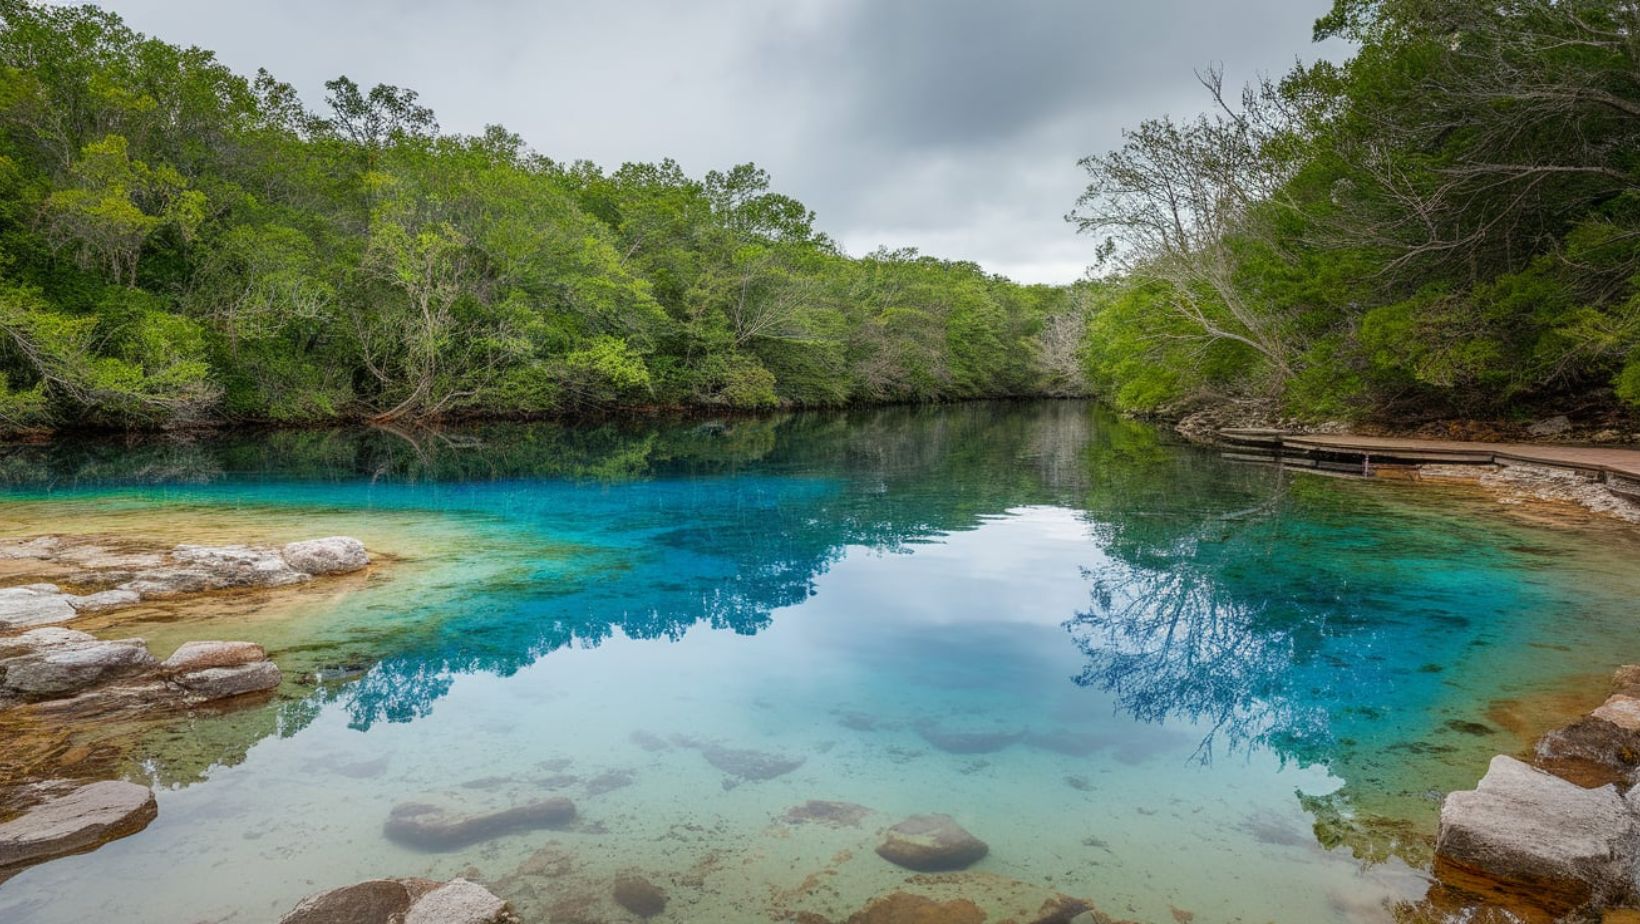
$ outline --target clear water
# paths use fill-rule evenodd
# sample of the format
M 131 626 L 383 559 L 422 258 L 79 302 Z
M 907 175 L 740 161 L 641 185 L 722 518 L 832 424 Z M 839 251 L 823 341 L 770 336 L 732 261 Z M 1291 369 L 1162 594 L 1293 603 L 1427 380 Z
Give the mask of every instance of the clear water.
M 263 641 L 290 678 L 274 704 L 149 734 L 125 772 L 159 787 L 160 818 L 142 834 L 28 871 L 0 887 L 0 922 L 268 922 L 314 890 L 376 876 L 480 876 L 537 921 L 632 920 L 607 899 L 617 872 L 638 869 L 669 891 L 669 921 L 772 921 L 806 910 L 838 920 L 911 877 L 873 854 L 878 829 L 910 813 L 948 812 L 992 847 L 985 861 L 942 886 L 975 897 L 996 919 L 1033 910 L 1050 889 L 1092 899 L 1112 915 L 1162 922 L 1389 922 L 1396 904 L 1420 897 L 1439 795 L 1474 783 L 1491 754 L 1524 744 L 1500 719 L 1639 656 L 1640 545 L 1622 531 L 1539 526 L 1482 497 L 1430 488 L 1239 467 L 1078 402 L 796 415 L 712 425 L 504 426 L 456 434 L 288 433 L 189 443 L 77 444 L 12 449 L 0 462 L 0 534 L 58 530 L 276 539 L 348 531 L 394 559 L 368 581 L 182 620 L 137 609 L 98 628 L 165 647 L 203 636 Z M 424 800 L 480 812 L 551 796 L 574 798 L 582 820 L 571 830 L 519 832 L 449 853 L 416 852 L 383 839 L 382 825 L 395 803 Z M 802 760 L 795 770 L 764 780 L 737 778 L 705 758 L 714 745 Z M 853 801 L 874 810 L 858 827 L 786 823 L 785 811 L 812 798 Z M 303 672 L 367 659 L 363 678 L 316 687 Z

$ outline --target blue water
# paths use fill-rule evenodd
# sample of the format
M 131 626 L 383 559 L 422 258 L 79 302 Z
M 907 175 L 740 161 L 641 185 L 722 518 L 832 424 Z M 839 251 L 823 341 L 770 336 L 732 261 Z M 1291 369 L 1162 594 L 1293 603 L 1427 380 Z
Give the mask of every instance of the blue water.
M 776 921 L 805 910 L 838 920 L 911 878 L 872 853 L 879 829 L 910 813 L 948 812 L 992 847 L 970 873 L 910 888 L 972 897 L 997 920 L 1034 911 L 1053 890 L 1092 899 L 1110 914 L 1150 921 L 1382 922 L 1422 894 L 1439 795 L 1474 783 L 1491 754 L 1524 746 L 1498 718 L 1639 657 L 1640 543 L 1613 527 L 1550 528 L 1466 492 L 1236 466 L 1079 402 L 807 414 L 748 420 L 594 426 L 509 425 L 435 434 L 304 432 L 190 441 L 89 442 L 15 448 L 0 456 L 0 535 L 58 532 L 268 541 L 344 532 L 362 537 L 382 562 L 367 579 L 316 585 L 265 604 L 120 612 L 96 631 L 147 637 L 158 652 L 193 637 L 249 638 L 266 644 L 289 678 L 275 703 L 151 731 L 133 746 L 120 772 L 160 787 L 160 819 L 139 835 L 28 871 L 0 887 L 0 921 L 270 921 L 309 892 L 375 875 L 478 876 L 538 921 L 631 920 L 607 898 L 613 876 L 635 868 L 669 891 L 668 921 Z M 381 826 L 396 803 L 424 800 L 478 813 L 550 796 L 574 798 L 582 820 L 573 830 L 518 832 L 448 853 L 420 853 L 384 839 Z M 858 827 L 786 823 L 785 811 L 810 799 L 850 800 L 874 810 Z M 713 746 L 802 762 L 782 776 L 747 780 L 706 759 Z M 358 679 L 318 684 L 313 669 L 368 664 Z

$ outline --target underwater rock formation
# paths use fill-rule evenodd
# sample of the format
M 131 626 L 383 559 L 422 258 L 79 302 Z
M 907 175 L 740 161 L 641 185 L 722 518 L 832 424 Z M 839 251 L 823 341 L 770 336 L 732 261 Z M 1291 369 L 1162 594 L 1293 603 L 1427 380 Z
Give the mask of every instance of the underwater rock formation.
M 700 745 L 700 753 L 712 765 L 737 781 L 761 781 L 775 778 L 797 769 L 805 763 L 806 758 L 794 757 L 749 749 L 735 749 L 712 744 Z
M 612 889 L 612 897 L 617 904 L 638 917 L 646 919 L 661 914 L 665 909 L 667 902 L 666 892 L 641 874 L 630 872 L 620 874 L 615 880 Z
M 466 879 L 456 879 L 446 883 L 414 878 L 370 880 L 316 894 L 307 898 L 280 920 L 280 924 L 513 924 L 518 920 L 507 904 L 483 887 Z
M 485 814 L 460 815 L 440 806 L 421 802 L 404 803 L 394 807 L 384 827 L 384 834 L 388 839 L 407 847 L 432 852 L 455 850 L 510 834 L 566 825 L 576 818 L 576 808 L 572 801 L 561 796 Z
M 1430 901 L 1449 901 L 1450 893 L 1478 896 L 1483 903 L 1527 907 L 1555 917 L 1574 911 L 1594 912 L 1640 900 L 1640 791 L 1630 789 L 1640 763 L 1640 667 L 1626 666 L 1615 673 L 1613 695 L 1591 714 L 1543 736 L 1534 750 L 1535 767 L 1507 755 L 1496 756 L 1474 790 L 1449 793 L 1442 805 L 1436 848 L 1436 870 L 1442 895 L 1432 889 Z
M 857 827 L 865 817 L 873 813 L 872 809 L 852 802 L 821 800 L 810 800 L 802 804 L 791 808 L 783 816 L 787 824 L 817 823 L 833 827 Z
M 878 855 L 897 865 L 921 872 L 936 872 L 965 869 L 988 854 L 988 845 L 960 826 L 947 814 L 914 815 L 885 831 L 883 842 L 876 849 Z

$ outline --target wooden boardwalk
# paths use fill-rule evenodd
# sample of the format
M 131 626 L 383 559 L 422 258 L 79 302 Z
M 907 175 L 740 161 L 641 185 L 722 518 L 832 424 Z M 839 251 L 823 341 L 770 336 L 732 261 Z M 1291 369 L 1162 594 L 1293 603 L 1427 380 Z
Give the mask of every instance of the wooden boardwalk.
M 1579 471 L 1624 493 L 1640 491 L 1640 450 L 1549 444 L 1498 443 L 1321 434 L 1291 434 L 1275 430 L 1221 429 L 1220 436 L 1233 455 L 1237 451 L 1338 470 L 1357 467 L 1365 471 L 1378 464 L 1467 464 L 1480 465 L 1526 463 Z

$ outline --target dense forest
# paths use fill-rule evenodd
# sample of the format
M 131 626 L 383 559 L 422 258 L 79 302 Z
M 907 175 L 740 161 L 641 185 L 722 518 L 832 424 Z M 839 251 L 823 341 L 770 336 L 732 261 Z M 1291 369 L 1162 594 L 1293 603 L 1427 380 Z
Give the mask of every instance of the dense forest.
M 96 6 L 56 7 L 0 0 L 0 425 L 7 429 L 72 426 L 155 427 L 238 421 L 285 422 L 581 413 L 606 408 L 705 406 L 746 408 L 951 399 L 1080 391 L 1078 293 L 1063 288 L 1017 285 L 972 265 L 890 250 L 852 258 L 814 227 L 814 215 L 750 163 L 692 178 L 671 162 L 603 168 L 548 159 L 499 126 L 473 137 L 445 133 L 411 90 L 330 80 L 323 113 L 310 112 L 290 86 L 263 72 L 245 79 L 207 53 L 142 36 Z
M 816 227 L 815 216 L 751 163 L 692 177 L 672 161 L 604 167 L 551 160 L 498 125 L 474 136 L 444 133 L 412 90 L 333 79 L 317 113 L 273 75 L 237 76 L 207 52 L 141 36 L 101 9 L 0 0 L 0 429 L 554 415 L 649 407 L 767 408 L 1093 392 L 1126 411 L 1178 417 L 1205 408 L 1249 419 L 1413 421 L 1446 417 L 1523 417 L 1551 408 L 1608 420 L 1640 409 L 1640 5 L 1626 0 L 1338 0 L 1314 31 L 1351 48 L 1347 61 L 1320 60 L 1238 90 L 1203 71 L 1205 115 L 1151 120 L 1126 132 L 1121 148 L 1083 160 L 1090 184 L 1068 218 L 1090 237 L 1091 278 L 1071 286 L 1030 286 L 904 249 L 851 257 Z
M 1122 148 L 1083 161 L 1092 181 L 1070 218 L 1100 242 L 1106 278 L 1092 307 L 1086 357 L 1092 386 L 1128 410 L 1179 414 L 1200 406 L 1241 407 L 1255 415 L 1410 422 L 1439 416 L 1519 416 L 1550 408 L 1620 420 L 1640 405 L 1640 4 L 1625 0 L 1337 0 L 1315 29 L 1317 39 L 1342 39 L 1353 48 L 1348 62 L 1303 65 L 1237 92 L 1214 71 L 1202 74 L 1210 113 L 1190 120 L 1157 118 L 1127 132 Z

